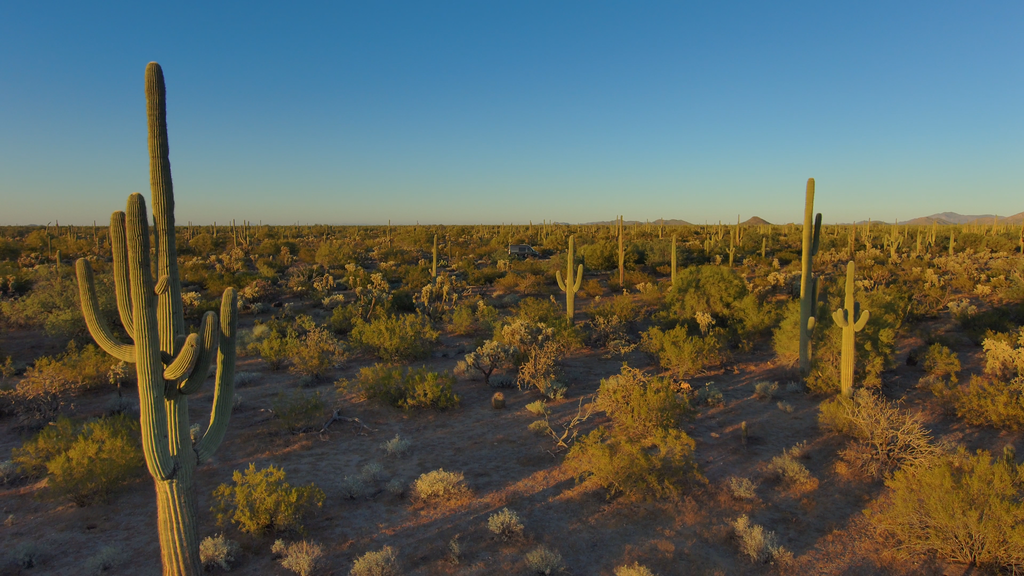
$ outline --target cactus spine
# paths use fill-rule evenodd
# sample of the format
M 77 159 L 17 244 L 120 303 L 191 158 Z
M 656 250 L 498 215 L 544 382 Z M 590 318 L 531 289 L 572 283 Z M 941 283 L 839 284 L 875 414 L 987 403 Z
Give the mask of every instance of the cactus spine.
M 812 219 L 815 188 L 815 182 L 813 178 L 809 178 L 807 182 L 805 202 L 805 214 L 802 235 L 802 269 L 800 291 L 800 318 L 799 367 L 801 374 L 806 376 L 810 371 L 811 333 L 814 327 L 815 319 L 817 288 L 817 279 L 813 277 L 812 269 L 813 257 L 818 251 L 820 237 L 821 213 L 815 215 L 812 228 Z
M 672 235 L 671 260 L 671 282 L 673 286 L 676 284 L 677 274 L 677 258 L 676 239 L 676 235 Z
M 114 212 L 111 218 L 111 238 L 116 297 L 119 313 L 132 344 L 118 342 L 100 315 L 92 269 L 87 259 L 78 259 L 76 267 L 83 312 L 89 331 L 100 347 L 121 361 L 136 363 L 140 401 L 140 415 L 143 449 L 147 467 L 156 484 L 159 534 L 164 575 L 202 575 L 199 548 L 197 511 L 193 473 L 198 463 L 210 458 L 223 439 L 232 408 L 237 316 L 237 298 L 233 287 L 223 293 L 219 323 L 216 312 L 205 313 L 199 332 L 186 337 L 175 248 L 173 198 L 167 140 L 164 78 L 160 66 L 154 62 L 146 68 L 146 91 L 149 128 L 150 171 L 155 231 L 153 238 L 158 280 L 154 282 L 150 260 L 150 237 L 145 201 L 137 192 L 129 197 L 126 212 Z M 187 397 L 201 388 L 214 355 L 218 359 L 212 413 L 205 435 L 194 445 L 190 441 Z
M 859 303 L 854 300 L 854 286 L 855 264 L 852 260 L 848 262 L 845 291 L 845 303 L 844 308 L 834 311 L 833 318 L 836 324 L 842 328 L 841 363 L 841 394 L 847 398 L 852 398 L 852 392 L 855 363 L 855 333 L 863 329 L 871 313 L 865 309 L 862 313 Z
M 567 271 L 564 282 L 563 280 L 560 271 L 556 271 L 556 279 L 559 287 L 566 295 L 567 317 L 571 325 L 574 320 L 574 299 L 576 292 L 580 289 L 583 272 L 583 264 L 578 265 L 578 271 L 575 278 L 573 277 L 574 251 L 574 235 L 569 238 L 568 246 Z

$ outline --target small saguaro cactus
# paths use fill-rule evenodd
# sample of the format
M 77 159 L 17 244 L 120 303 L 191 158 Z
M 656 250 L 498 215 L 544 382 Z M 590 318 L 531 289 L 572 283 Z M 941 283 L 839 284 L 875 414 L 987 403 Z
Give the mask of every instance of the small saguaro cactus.
M 119 342 L 100 314 L 92 268 L 87 258 L 76 261 L 76 269 L 83 313 L 89 331 L 100 347 L 119 360 L 136 365 L 140 405 L 140 418 L 143 450 L 148 470 L 156 485 L 157 513 L 163 570 L 164 575 L 200 576 L 203 570 L 199 550 L 197 503 L 193 474 L 197 464 L 210 458 L 219 446 L 226 431 L 234 397 L 235 346 L 237 322 L 237 298 L 234 288 L 224 290 L 219 316 L 211 311 L 204 314 L 199 332 L 186 335 L 175 242 L 174 203 L 168 151 L 164 78 L 160 66 L 153 61 L 146 68 L 145 81 L 148 118 L 151 186 L 153 202 L 153 248 L 157 260 L 155 280 L 150 259 L 150 235 L 145 200 L 138 192 L 128 197 L 127 212 L 113 212 L 110 226 L 116 301 L 121 321 L 132 343 Z M 194 445 L 190 437 L 188 396 L 198 391 L 207 378 L 209 366 L 215 357 L 217 366 L 212 411 L 206 431 Z
M 437 247 L 437 235 L 435 234 L 433 239 L 432 262 L 431 273 L 433 278 L 437 278 L 437 254 L 438 256 Z
M 729 248 L 727 252 L 729 256 L 729 267 L 732 268 L 734 264 L 734 258 L 736 250 L 735 245 L 734 239 L 739 233 L 739 229 L 737 224 L 737 228 L 735 232 L 730 232 L 730 243 Z
M 815 313 L 817 305 L 817 279 L 813 277 L 812 267 L 813 257 L 817 252 L 819 247 L 821 222 L 821 213 L 817 214 L 814 218 L 812 229 L 812 219 L 815 188 L 815 182 L 813 178 L 808 178 L 806 190 L 804 224 L 802 234 L 802 251 L 800 297 L 799 368 L 802 375 L 808 375 L 810 368 L 810 358 L 811 336 L 815 323 Z
M 560 288 L 566 295 L 567 317 L 571 325 L 574 319 L 574 297 L 576 293 L 580 288 L 583 275 L 583 264 L 579 264 L 575 280 L 573 275 L 574 269 L 574 235 L 569 237 L 567 260 L 567 272 L 564 282 L 560 272 L 556 270 L 556 279 Z
M 841 361 L 841 392 L 844 397 L 852 398 L 855 361 L 855 332 L 861 331 L 868 321 L 870 314 L 868 310 L 861 311 L 859 303 L 854 300 L 854 286 L 855 264 L 852 260 L 848 262 L 845 291 L 845 303 L 844 308 L 834 311 L 833 318 L 836 324 L 842 328 Z
M 950 235 L 948 253 L 949 256 L 953 256 L 954 252 L 955 240 L 955 230 L 951 230 Z
M 767 237 L 762 237 L 761 256 L 762 259 L 765 259 L 766 257 Z
M 624 225 L 623 216 L 618 216 L 618 257 L 619 279 L 620 288 L 624 286 Z
M 671 254 L 671 284 L 674 286 L 677 280 L 677 258 L 676 237 L 675 233 L 672 237 Z

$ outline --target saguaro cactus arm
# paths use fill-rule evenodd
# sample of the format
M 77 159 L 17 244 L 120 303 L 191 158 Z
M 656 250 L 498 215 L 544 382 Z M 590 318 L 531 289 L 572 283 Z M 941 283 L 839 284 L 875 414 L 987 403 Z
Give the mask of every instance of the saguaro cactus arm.
M 99 310 L 98 300 L 96 295 L 95 282 L 91 266 L 88 260 L 81 258 L 76 263 L 76 271 L 83 314 L 88 330 L 100 348 L 119 360 L 134 364 L 136 355 L 134 346 L 120 342 L 116 339 Z
M 112 213 L 110 225 L 115 291 L 117 306 L 122 324 L 129 335 L 134 335 L 134 325 L 132 315 L 129 274 L 127 264 L 127 252 L 125 214 L 122 210 Z
M 190 375 L 196 364 L 198 357 L 198 346 L 199 336 L 193 333 L 187 337 L 178 354 L 170 364 L 165 369 L 163 373 L 163 377 L 165 381 L 175 381 Z
M 201 341 L 199 346 L 198 355 L 194 367 L 186 380 L 181 383 L 178 390 L 181 394 L 188 395 L 198 391 L 207 378 L 209 368 L 219 344 L 220 332 L 217 328 L 217 315 L 211 311 L 205 313 L 200 327 Z
M 234 398 L 234 376 L 236 353 L 237 311 L 237 294 L 233 288 L 227 288 L 222 297 L 219 332 L 219 345 L 217 359 L 217 374 L 214 392 L 213 407 L 209 424 L 206 431 L 195 447 L 199 463 L 208 460 L 220 445 L 227 429 Z

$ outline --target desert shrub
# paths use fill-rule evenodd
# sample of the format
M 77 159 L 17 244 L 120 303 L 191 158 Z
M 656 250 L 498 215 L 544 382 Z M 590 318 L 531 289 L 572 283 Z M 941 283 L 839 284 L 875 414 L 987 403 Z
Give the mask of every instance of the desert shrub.
M 669 380 L 662 377 L 649 377 L 640 370 L 623 365 L 620 373 L 601 380 L 595 407 L 606 412 L 614 424 L 616 433 L 636 438 L 645 438 L 676 426 L 689 409 L 686 400 L 676 395 Z
M 778 389 L 778 382 L 763 381 L 755 382 L 755 389 L 754 396 L 760 399 L 769 400 L 773 398 Z
M 639 564 L 640 563 L 635 561 L 633 565 L 625 565 L 614 568 L 614 576 L 657 576 L 650 569 L 643 565 Z
M 56 420 L 53 424 L 42 429 L 34 437 L 27 441 L 20 447 L 12 449 L 12 461 L 18 465 L 20 472 L 30 477 L 40 477 L 46 474 L 47 468 L 47 462 L 66 452 L 76 440 L 81 430 L 81 425 L 64 416 Z
M 294 488 L 285 481 L 286 474 L 283 469 L 271 465 L 258 471 L 254 463 L 250 463 L 246 471 L 234 470 L 232 484 L 222 484 L 214 490 L 213 496 L 216 503 L 214 508 L 219 526 L 231 521 L 243 532 L 256 535 L 263 534 L 269 531 L 302 530 L 302 520 L 312 507 L 321 507 L 325 498 L 324 492 L 313 484 Z
M 421 501 L 433 501 L 452 498 L 466 494 L 469 490 L 464 481 L 464 475 L 459 472 L 448 472 L 441 469 L 421 474 L 413 483 L 413 492 Z
M 973 456 L 961 447 L 957 452 L 936 458 L 920 469 L 898 471 L 886 483 L 890 490 L 872 520 L 895 551 L 904 555 L 933 554 L 951 561 L 1009 573 L 1019 573 L 1024 567 L 1024 467 L 1006 458 L 994 459 L 986 452 L 980 450 Z
M 517 514 L 513 511 L 507 508 L 503 508 L 488 517 L 488 529 L 502 540 L 506 542 L 519 539 L 523 534 L 524 527 Z
M 101 387 L 108 384 L 108 374 L 112 365 L 117 364 L 111 357 L 94 345 L 90 344 L 79 348 L 73 340 L 68 346 L 65 352 L 55 357 L 44 356 L 36 360 L 33 366 L 26 369 L 25 378 L 18 386 L 41 386 L 54 387 L 65 393 L 76 393 Z
M 73 271 L 66 267 L 62 267 L 58 275 L 51 270 L 38 271 L 34 278 L 31 290 L 19 298 L 0 301 L 0 316 L 7 325 L 18 327 L 43 329 L 48 336 L 59 338 L 87 337 L 88 333 L 81 310 L 78 287 L 74 279 Z M 98 268 L 95 278 L 100 310 L 105 318 L 118 318 L 113 290 L 112 274 L 103 274 Z
M 315 381 L 321 380 L 327 371 L 344 361 L 345 353 L 341 346 L 325 328 L 314 328 L 305 334 L 291 349 L 290 358 L 292 371 L 310 377 Z
M 320 544 L 304 540 L 287 544 L 281 540 L 276 540 L 271 549 L 272 554 L 281 556 L 281 566 L 301 576 L 311 576 L 323 563 L 323 550 Z
M 724 402 L 724 398 L 723 394 L 717 386 L 715 386 L 713 382 L 707 382 L 704 387 L 697 390 L 696 395 L 696 401 L 698 405 L 715 406 L 721 406 Z
M 450 317 L 457 304 L 466 294 L 466 284 L 459 279 L 446 273 L 439 273 L 432 281 L 424 286 L 414 297 L 416 310 L 434 322 L 438 322 Z
M 942 378 L 949 377 L 955 384 L 956 380 L 956 374 L 961 370 L 961 365 L 957 354 L 942 344 L 935 343 L 928 348 L 923 357 L 923 367 L 929 376 L 935 378 Z
M 794 407 L 790 403 L 783 401 L 779 401 L 776 406 L 782 411 L 786 413 L 793 413 Z
M 380 445 L 381 449 L 385 452 L 385 456 L 390 457 L 395 457 L 405 455 L 409 450 L 410 442 L 407 440 L 400 437 L 397 433 L 394 438 L 385 442 Z
M 267 364 L 271 370 L 279 370 L 292 355 L 293 351 L 297 344 L 297 338 L 293 335 L 283 335 L 275 331 L 271 331 L 263 338 L 253 343 L 252 347 Z
M 693 457 L 694 441 L 681 430 L 663 430 L 648 438 L 637 440 L 611 434 L 602 426 L 575 442 L 564 460 L 564 465 L 578 482 L 589 482 L 606 489 L 609 499 L 620 495 L 630 499 L 658 498 L 677 495 L 686 484 L 700 477 Z
M 757 498 L 755 485 L 749 478 L 732 476 L 727 479 L 726 484 L 730 494 L 735 498 L 739 500 L 753 500 Z
M 689 336 L 685 325 L 681 325 L 666 332 L 655 326 L 643 333 L 640 348 L 658 360 L 662 367 L 684 377 L 698 374 L 708 368 L 721 364 L 725 359 L 723 332 L 718 329 L 712 329 L 707 336 Z
M 406 410 L 422 408 L 430 408 L 441 410 L 458 407 L 459 399 L 452 389 L 456 379 L 446 371 L 441 373 L 430 371 L 423 367 L 406 369 L 400 367 L 377 364 L 371 367 L 362 367 L 354 384 L 364 398 L 382 401 L 392 406 Z
M 112 570 L 122 564 L 126 555 L 123 550 L 114 546 L 104 546 L 95 554 L 87 559 L 83 565 L 83 570 L 85 574 L 101 576 L 109 570 Z
M 402 362 L 427 357 L 440 334 L 432 328 L 427 318 L 417 314 L 405 314 L 399 316 L 385 315 L 368 322 L 357 320 L 350 335 L 350 341 L 353 346 L 389 362 Z
M 755 563 L 764 563 L 770 561 L 777 562 L 788 558 L 792 555 L 778 544 L 777 535 L 772 531 L 765 530 L 762 526 L 752 523 L 746 515 L 741 515 L 732 524 L 738 544 L 742 553 L 747 556 Z
M 80 507 L 108 500 L 113 491 L 138 477 L 142 469 L 143 459 L 139 436 L 139 422 L 124 416 L 113 416 L 87 422 L 74 442 L 69 445 L 66 451 L 49 460 L 46 465 L 48 474 L 48 489 L 54 496 L 69 499 Z
M 746 284 L 736 271 L 722 266 L 704 265 L 684 268 L 677 272 L 677 281 L 666 296 L 666 304 L 676 318 L 694 318 L 697 312 L 705 312 L 719 318 L 729 318 L 733 305 L 747 294 Z
M 289 392 L 283 391 L 278 394 L 272 404 L 273 413 L 279 428 L 294 433 L 299 433 L 320 427 L 326 407 L 326 403 L 319 391 L 311 393 L 305 393 L 300 390 Z
M 532 347 L 529 351 L 526 360 L 520 365 L 517 377 L 517 384 L 520 390 L 535 388 L 547 398 L 560 399 L 564 397 L 568 387 L 556 379 L 555 368 L 556 362 L 560 355 L 560 347 L 552 343 L 548 343 Z
M 474 306 L 467 304 L 461 304 L 453 309 L 451 315 L 451 320 L 449 324 L 449 331 L 454 334 L 459 335 L 466 335 L 471 334 L 477 331 L 479 327 Z
M 236 558 L 240 551 L 240 547 L 238 543 L 232 540 L 228 539 L 221 533 L 216 536 L 209 536 L 203 539 L 200 544 L 200 560 L 205 569 L 209 569 L 216 566 L 228 572 L 231 568 L 231 564 L 235 562 Z
M 541 546 L 527 553 L 525 557 L 525 562 L 528 569 L 531 573 L 547 575 L 557 574 L 565 569 L 564 563 L 560 554 L 543 546 Z
M 380 551 L 371 551 L 366 553 L 355 560 L 350 576 L 398 576 L 400 572 L 397 559 L 397 555 L 392 547 L 388 546 L 384 546 Z
M 11 460 L 0 461 L 0 485 L 7 485 L 12 483 L 21 477 L 18 464 Z
M 22 569 L 29 569 L 38 567 L 46 554 L 35 542 L 27 542 L 13 547 L 7 554 L 8 561 L 15 566 Z
M 817 486 L 817 481 L 803 464 L 798 461 L 805 449 L 804 444 L 798 444 L 788 449 L 784 450 L 782 454 L 772 458 L 766 468 L 767 473 L 780 479 L 787 487 L 798 490 L 812 488 Z
M 930 434 L 917 415 L 900 410 L 897 405 L 892 404 L 866 390 L 856 390 L 853 400 L 839 396 L 822 402 L 819 409 L 819 426 L 827 430 L 848 436 L 854 439 L 856 446 L 841 453 L 841 457 L 850 464 L 871 474 L 887 473 L 899 467 L 920 465 L 927 462 L 939 453 Z
M 460 364 L 460 370 L 465 371 L 475 370 L 480 372 L 484 379 L 485 384 L 490 384 L 490 379 L 495 370 L 505 367 L 511 366 L 517 353 L 517 349 L 507 344 L 494 340 L 488 340 L 474 351 L 466 355 L 464 359 Z
M 946 400 L 951 400 L 958 416 L 970 424 L 1013 430 L 1024 429 L 1024 378 L 1015 378 L 1007 383 L 992 377 L 973 375 L 966 385 L 948 391 L 943 396 Z

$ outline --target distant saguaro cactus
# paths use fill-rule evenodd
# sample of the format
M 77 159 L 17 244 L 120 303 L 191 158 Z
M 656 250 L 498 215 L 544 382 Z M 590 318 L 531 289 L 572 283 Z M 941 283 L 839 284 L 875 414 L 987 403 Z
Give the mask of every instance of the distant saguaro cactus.
M 101 348 L 119 360 L 136 364 L 143 450 L 148 469 L 156 484 L 159 534 L 164 575 L 202 575 L 199 547 L 197 510 L 193 473 L 198 463 L 208 459 L 220 445 L 227 427 L 233 403 L 237 309 L 237 298 L 234 288 L 224 290 L 219 317 L 213 311 L 204 314 L 199 332 L 186 335 L 176 253 L 172 187 L 168 149 L 164 79 L 158 63 L 148 64 L 145 77 L 149 133 L 150 169 L 155 230 L 153 237 L 158 279 L 154 281 L 150 260 L 150 236 L 144 197 L 136 193 L 128 197 L 127 212 L 114 212 L 111 218 L 111 238 L 116 300 L 121 320 L 133 344 L 119 343 L 100 314 L 92 269 L 87 259 L 78 259 L 76 269 L 83 312 L 90 333 Z M 207 430 L 195 444 L 191 442 L 187 398 L 203 385 L 215 355 L 217 366 L 212 412 Z
M 623 216 L 618 216 L 618 257 L 619 279 L 620 288 L 624 286 L 624 227 Z
M 862 313 L 859 303 L 854 300 L 854 288 L 855 264 L 852 260 L 848 262 L 845 290 L 845 303 L 844 308 L 834 311 L 833 318 L 836 324 L 842 328 L 841 363 L 841 392 L 844 397 L 852 398 L 852 392 L 855 363 L 855 333 L 863 329 L 871 313 L 865 309 Z
M 556 271 L 556 279 L 560 288 L 566 295 L 567 318 L 571 324 L 574 320 L 574 297 L 580 288 L 583 274 L 583 264 L 580 264 L 575 279 L 573 275 L 574 253 L 574 235 L 569 238 L 568 246 L 567 269 L 565 280 L 563 281 L 560 271 Z
M 815 323 L 815 316 L 817 301 L 817 280 L 812 273 L 813 256 L 817 253 L 819 246 L 821 222 L 821 213 L 817 214 L 814 218 L 812 229 L 812 219 L 815 188 L 815 182 L 813 178 L 808 178 L 806 191 L 804 223 L 802 234 L 802 249 L 800 299 L 800 315 L 799 368 L 802 375 L 807 375 L 810 369 L 810 356 L 811 336 Z
M 677 256 L 676 239 L 676 235 L 672 235 L 671 258 L 671 283 L 673 286 L 676 284 L 677 276 Z

